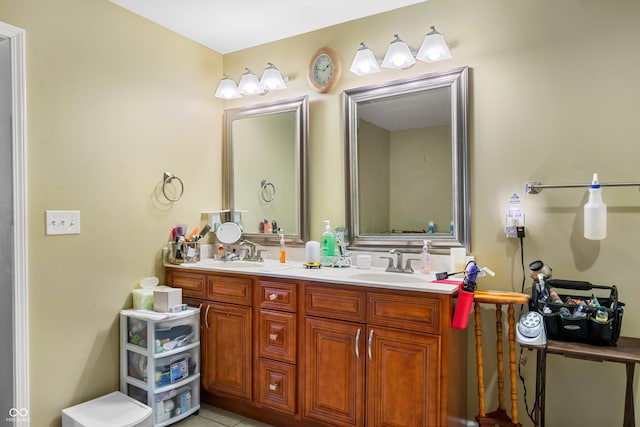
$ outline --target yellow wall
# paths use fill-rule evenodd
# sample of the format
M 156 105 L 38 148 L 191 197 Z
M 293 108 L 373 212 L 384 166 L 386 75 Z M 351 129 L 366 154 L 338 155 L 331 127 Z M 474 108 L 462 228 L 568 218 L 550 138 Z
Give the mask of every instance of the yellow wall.
M 609 206 L 608 239 L 598 243 L 582 238 L 582 206 L 586 200 L 586 190 L 546 190 L 537 196 L 523 195 L 524 182 L 535 179 L 544 183 L 587 182 L 595 171 L 603 182 L 638 181 L 637 164 L 640 152 L 637 106 L 640 90 L 637 82 L 640 3 L 630 0 L 603 2 L 596 0 L 434 0 L 393 12 L 221 56 L 158 27 L 104 0 L 0 0 L 0 19 L 27 30 L 27 55 L 31 362 L 31 425 L 59 425 L 59 409 L 118 388 L 117 310 L 129 304 L 129 292 L 141 277 L 161 273 L 159 251 L 171 226 L 177 222 L 198 223 L 200 210 L 219 208 L 222 104 L 211 96 L 223 71 L 237 79 L 245 67 L 261 71 L 269 60 L 292 78 L 286 91 L 226 102 L 224 108 L 310 94 L 310 206 L 311 238 L 319 239 L 323 219 L 330 219 L 333 226 L 344 225 L 343 141 L 340 94 L 344 89 L 466 65 L 470 66 L 470 108 L 472 251 L 482 265 L 490 266 L 498 275 L 480 280 L 480 288 L 520 290 L 522 278 L 518 243 L 504 238 L 503 227 L 508 198 L 513 191 L 521 194 L 527 221 L 525 262 L 540 258 L 552 266 L 556 277 L 617 284 L 628 307 L 622 334 L 636 336 L 640 326 L 634 264 L 640 225 L 640 200 L 637 189 L 604 189 L 604 199 Z M 551 425 L 622 425 L 623 366 L 571 360 L 550 355 L 547 391 L 547 422 Z M 406 71 L 386 71 L 369 77 L 358 77 L 347 71 L 354 51 L 363 40 L 380 56 L 396 31 L 416 48 L 430 25 L 436 25 L 452 45 L 453 60 L 429 65 L 421 63 Z M 312 52 L 324 46 L 334 47 L 343 61 L 343 78 L 330 94 L 311 94 L 305 75 Z M 44 237 L 44 209 L 81 209 L 83 231 L 79 236 Z M 185 197 L 173 205 L 160 202 L 158 188 L 163 170 L 170 170 L 185 180 Z M 485 384 L 495 390 L 490 349 L 494 341 L 487 341 Z M 474 374 L 469 380 L 469 419 L 476 415 Z M 525 367 L 531 405 L 534 355 Z M 520 404 L 520 422 L 530 425 Z M 607 393 L 590 393 L 596 384 Z M 488 405 L 492 410 L 496 400 L 490 393 Z
M 344 225 L 344 177 L 341 172 L 344 157 L 340 94 L 345 89 L 462 66 L 470 66 L 470 111 L 472 251 L 480 263 L 496 270 L 496 277 L 480 279 L 480 288 L 520 291 L 523 278 L 518 241 L 506 239 L 503 231 L 508 199 L 514 191 L 522 197 L 526 216 L 525 263 L 541 258 L 552 267 L 556 278 L 583 279 L 602 284 L 616 284 L 627 306 L 622 333 L 629 336 L 639 336 L 640 316 L 635 308 L 640 302 L 636 288 L 637 238 L 640 233 L 640 197 L 636 188 L 605 188 L 603 197 L 608 205 L 608 238 L 602 242 L 588 241 L 582 237 L 582 209 L 587 197 L 586 189 L 546 190 L 537 196 L 524 194 L 524 184 L 531 179 L 547 183 L 589 183 L 592 173 L 599 172 L 601 182 L 639 181 L 637 160 L 640 156 L 638 109 L 640 56 L 635 53 L 640 42 L 640 3 L 629 0 L 605 2 L 594 0 L 528 0 L 515 2 L 506 0 L 431 0 L 399 10 L 226 55 L 224 59 L 224 72 L 237 78 L 245 66 L 259 71 L 271 60 L 283 73 L 293 75 L 286 97 L 310 92 L 304 74 L 313 51 L 326 45 L 335 49 L 343 61 L 342 81 L 329 95 L 310 94 L 310 205 L 311 238 L 318 238 L 322 230 L 322 219 L 328 218 L 334 226 Z M 547 392 L 547 422 L 551 425 L 622 425 L 624 371 L 622 365 L 593 363 L 549 356 Z M 430 25 L 436 25 L 452 46 L 453 59 L 433 64 L 418 63 L 407 71 L 387 71 L 359 78 L 347 70 L 360 41 L 364 41 L 381 58 L 395 31 L 412 46 L 417 48 Z M 489 390 L 496 390 L 494 340 L 485 340 L 485 383 Z M 469 419 L 477 414 L 476 384 L 474 359 L 470 356 Z M 529 406 L 532 402 L 535 355 L 530 352 L 523 373 L 527 379 Z M 521 399 L 519 419 L 525 425 L 530 425 Z M 487 407 L 491 411 L 497 405 L 494 393 L 490 392 Z M 224 106 L 255 102 L 248 98 L 227 102 Z M 591 393 L 595 384 L 607 389 L 605 394 Z M 491 330 L 494 322 L 487 312 L 485 329 Z
M 221 142 L 222 103 L 212 97 L 222 68 L 222 56 L 142 19 L 105 0 L 0 1 L 0 20 L 26 29 L 27 96 L 30 331 L 30 417 L 32 426 L 59 426 L 61 409 L 119 388 L 118 311 L 131 305 L 130 292 L 144 276 L 161 275 L 160 251 L 172 226 L 179 222 L 198 225 L 201 210 L 219 208 L 221 196 Z M 81 235 L 44 236 L 44 211 L 48 209 L 79 209 L 81 213 Z M 165 169 L 177 174 L 185 183 L 183 200 L 173 204 L 163 201 L 159 191 Z

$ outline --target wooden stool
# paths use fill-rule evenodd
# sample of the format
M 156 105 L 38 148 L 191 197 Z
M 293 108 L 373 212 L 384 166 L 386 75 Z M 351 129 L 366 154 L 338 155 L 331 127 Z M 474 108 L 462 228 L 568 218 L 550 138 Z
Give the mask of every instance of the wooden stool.
M 480 426 L 491 426 L 498 425 L 504 427 L 523 427 L 518 421 L 515 337 L 514 305 L 528 304 L 529 296 L 521 293 L 484 290 L 476 290 L 474 295 L 475 315 L 476 358 L 478 382 L 478 396 L 479 414 L 475 417 Z M 485 410 L 484 385 L 484 373 L 482 351 L 482 338 L 480 304 L 495 304 L 496 312 L 497 356 L 498 384 L 498 408 L 494 411 L 487 414 Z M 508 320 L 509 357 L 511 395 L 511 418 L 506 411 L 504 393 L 504 369 L 502 336 L 503 332 L 502 309 L 502 304 L 508 304 Z

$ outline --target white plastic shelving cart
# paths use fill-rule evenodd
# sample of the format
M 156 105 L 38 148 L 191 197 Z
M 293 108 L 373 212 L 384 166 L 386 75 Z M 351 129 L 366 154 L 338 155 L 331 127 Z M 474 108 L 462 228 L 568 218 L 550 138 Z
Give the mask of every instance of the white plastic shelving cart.
M 122 310 L 120 314 L 120 384 L 121 392 L 153 408 L 153 425 L 157 427 L 172 424 L 200 410 L 200 309 L 189 307 L 188 310 L 178 313 L 161 313 L 145 310 Z

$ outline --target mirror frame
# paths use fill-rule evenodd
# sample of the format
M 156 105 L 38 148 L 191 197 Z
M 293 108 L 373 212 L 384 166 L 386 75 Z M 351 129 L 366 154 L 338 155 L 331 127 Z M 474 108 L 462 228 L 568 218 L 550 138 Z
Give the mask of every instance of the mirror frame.
M 343 117 L 345 125 L 346 206 L 347 236 L 350 249 L 373 250 L 387 250 L 391 248 L 420 249 L 423 245 L 422 240 L 430 240 L 433 253 L 448 253 L 450 247 L 464 247 L 470 251 L 469 150 L 468 137 L 469 121 L 468 92 L 468 66 L 427 74 L 421 76 L 346 90 L 343 93 Z M 451 87 L 451 112 L 452 122 L 451 129 L 452 155 L 453 207 L 454 235 L 450 237 L 425 235 L 404 237 L 400 236 L 359 236 L 359 216 L 357 138 L 358 103 L 383 98 L 433 89 L 442 87 Z
M 299 200 L 298 215 L 298 234 L 285 234 L 285 241 L 291 246 L 302 246 L 309 238 L 308 215 L 308 126 L 308 113 L 309 109 L 308 96 L 296 97 L 298 98 L 224 110 L 223 139 L 223 209 L 235 210 L 234 202 L 233 137 L 233 124 L 235 120 L 243 119 L 281 112 L 295 111 L 297 120 L 298 160 L 298 196 Z M 279 234 L 243 233 L 243 237 L 253 242 L 265 245 L 279 245 Z

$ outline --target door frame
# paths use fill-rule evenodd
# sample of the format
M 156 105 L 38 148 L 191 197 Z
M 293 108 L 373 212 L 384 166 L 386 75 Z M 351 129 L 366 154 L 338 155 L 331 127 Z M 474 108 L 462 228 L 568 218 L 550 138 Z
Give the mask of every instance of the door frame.
M 11 132 L 12 136 L 13 194 L 13 307 L 14 390 L 13 391 L 14 407 L 20 410 L 29 409 L 29 324 L 27 242 L 27 190 L 26 133 L 26 83 L 25 60 L 25 30 L 0 21 L 0 36 L 10 39 L 11 94 L 12 102 Z

